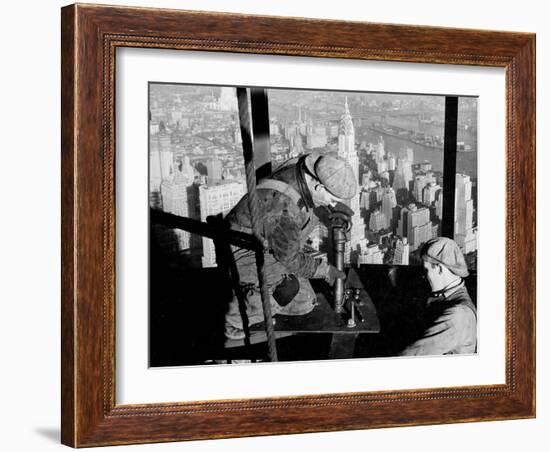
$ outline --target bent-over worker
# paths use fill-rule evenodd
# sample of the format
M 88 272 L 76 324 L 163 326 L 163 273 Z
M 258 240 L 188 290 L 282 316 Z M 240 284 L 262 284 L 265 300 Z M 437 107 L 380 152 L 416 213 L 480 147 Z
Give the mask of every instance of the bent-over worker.
M 331 265 L 303 251 L 303 247 L 308 237 L 319 222 L 317 207 L 329 209 L 349 219 L 353 213 L 342 201 L 351 199 L 357 193 L 357 184 L 352 168 L 347 162 L 331 155 L 306 154 L 286 162 L 267 179 L 262 180 L 257 186 L 262 236 L 266 245 L 264 264 L 266 279 L 270 295 L 273 314 L 294 315 L 305 315 L 314 308 L 316 296 L 310 283 L 309 278 L 322 278 L 332 285 L 336 278 L 343 278 L 344 274 Z M 245 288 L 247 317 L 249 325 L 258 324 L 264 320 L 254 251 L 234 248 L 234 256 L 239 273 L 241 286 Z M 231 229 L 251 233 L 251 223 L 246 194 L 226 216 Z M 225 317 L 225 334 L 228 339 L 244 339 L 243 324 L 236 297 L 234 296 Z

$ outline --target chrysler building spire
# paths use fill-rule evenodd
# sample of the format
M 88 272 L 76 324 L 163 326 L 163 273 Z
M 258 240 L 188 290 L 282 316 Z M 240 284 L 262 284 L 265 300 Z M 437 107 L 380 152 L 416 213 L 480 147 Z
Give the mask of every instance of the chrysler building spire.
M 344 112 L 341 118 L 339 132 L 340 135 L 345 135 L 347 136 L 354 135 L 354 128 L 353 123 L 349 109 L 347 97 L 346 95 L 345 102 L 345 107 Z

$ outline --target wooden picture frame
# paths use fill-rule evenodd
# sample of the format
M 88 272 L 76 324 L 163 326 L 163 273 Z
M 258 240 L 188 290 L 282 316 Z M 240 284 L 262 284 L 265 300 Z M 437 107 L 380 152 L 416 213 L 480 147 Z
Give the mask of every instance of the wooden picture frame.
M 535 38 L 534 34 L 289 18 L 75 4 L 62 8 L 62 399 L 62 443 L 75 447 L 235 437 L 490 420 L 535 417 Z M 134 47 L 338 58 L 501 67 L 506 69 L 506 384 L 499 385 L 407 390 L 199 402 L 180 402 L 140 405 L 116 405 L 115 400 L 115 112 L 114 97 L 116 54 L 117 47 Z

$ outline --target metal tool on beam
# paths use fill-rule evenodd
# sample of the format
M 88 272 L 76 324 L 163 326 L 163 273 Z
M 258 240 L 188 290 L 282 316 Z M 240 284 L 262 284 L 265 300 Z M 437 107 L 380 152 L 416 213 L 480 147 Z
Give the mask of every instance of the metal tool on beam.
M 351 228 L 351 223 L 345 220 L 344 218 L 337 216 L 331 219 L 334 249 L 335 255 L 335 266 L 339 271 L 344 272 L 344 262 L 345 246 L 347 239 L 346 234 Z M 344 313 L 344 280 L 340 278 L 337 278 L 334 285 L 334 309 L 336 313 Z
M 358 322 L 365 322 L 366 313 L 362 308 L 365 304 L 364 296 L 368 296 L 365 291 L 359 277 L 354 269 L 350 269 L 345 279 L 337 278 L 334 287 L 334 308 L 335 312 L 341 315 L 349 328 L 356 328 Z M 344 265 L 345 247 L 347 240 L 346 234 L 351 228 L 351 223 L 342 216 L 334 215 L 331 218 L 334 250 L 335 254 L 334 258 L 335 266 L 339 271 L 344 272 Z
M 367 303 L 367 299 L 368 295 L 364 289 L 363 285 L 356 271 L 352 268 L 348 272 L 346 280 L 345 280 L 343 305 L 349 316 L 347 323 L 348 328 L 355 328 L 360 323 L 366 322 L 368 313 L 364 308 Z

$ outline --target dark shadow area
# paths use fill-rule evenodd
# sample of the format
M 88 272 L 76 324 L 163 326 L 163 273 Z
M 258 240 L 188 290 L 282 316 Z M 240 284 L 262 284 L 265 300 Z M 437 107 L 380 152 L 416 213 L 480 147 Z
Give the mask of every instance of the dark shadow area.
M 150 365 L 154 367 L 192 365 L 197 365 L 241 359 L 266 360 L 267 348 L 265 341 L 248 347 L 224 348 L 224 315 L 232 295 L 231 282 L 227 274 L 217 268 L 190 268 L 189 258 L 184 255 L 168 256 L 156 249 L 152 241 L 151 255 L 150 314 Z M 375 305 L 381 328 L 379 333 L 358 334 L 354 350 L 350 355 L 357 358 L 384 357 L 395 356 L 408 345 L 420 337 L 426 326 L 424 303 L 430 291 L 421 266 L 363 265 L 356 270 L 365 289 Z M 276 340 L 280 361 L 303 361 L 328 359 L 333 334 L 317 333 L 301 333 Z M 332 290 L 325 282 L 312 281 L 315 292 L 324 294 L 331 303 L 333 298 Z M 465 281 L 472 300 L 476 305 L 477 275 L 471 274 Z
M 149 340 L 149 363 L 151 367 L 200 364 L 210 359 L 222 358 L 224 339 L 224 315 L 232 295 L 230 283 L 218 268 L 191 268 L 189 257 L 183 254 L 168 254 L 157 247 L 152 240 L 150 257 Z
M 374 302 L 381 325 L 380 333 L 372 335 L 360 335 L 357 339 L 354 356 L 359 358 L 380 357 L 389 357 L 398 355 L 405 347 L 419 339 L 430 322 L 431 318 L 426 317 L 425 302 L 431 291 L 421 266 L 412 265 L 405 266 L 371 265 L 362 267 L 357 271 L 367 291 Z M 466 286 L 473 302 L 477 306 L 476 298 L 477 292 L 477 274 L 471 274 L 465 279 Z

